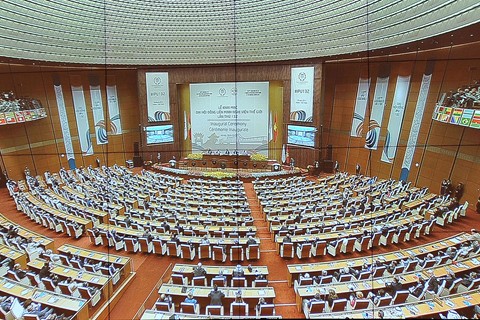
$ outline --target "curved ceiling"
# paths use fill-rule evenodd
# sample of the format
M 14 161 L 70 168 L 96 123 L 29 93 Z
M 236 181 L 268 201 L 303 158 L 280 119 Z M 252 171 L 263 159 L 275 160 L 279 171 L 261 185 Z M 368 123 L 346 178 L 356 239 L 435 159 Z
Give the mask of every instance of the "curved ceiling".
M 0 5 L 0 56 L 14 58 L 65 63 L 124 65 L 157 65 L 216 64 L 274 61 L 322 57 L 385 48 L 419 40 L 446 33 L 476 23 L 480 14 L 480 2 L 476 0 L 277 0 L 39 0 L 1 0 Z

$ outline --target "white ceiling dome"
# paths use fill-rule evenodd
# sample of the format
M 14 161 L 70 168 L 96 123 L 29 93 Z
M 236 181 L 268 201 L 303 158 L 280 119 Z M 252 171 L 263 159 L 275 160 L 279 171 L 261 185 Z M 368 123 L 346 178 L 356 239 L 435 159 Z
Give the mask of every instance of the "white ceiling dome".
M 419 40 L 449 32 L 478 22 L 480 15 L 480 1 L 476 0 L 253 0 L 14 0 L 1 0 L 0 5 L 0 56 L 6 57 L 66 63 L 128 65 L 168 65 L 260 62 L 321 57 L 379 49 Z

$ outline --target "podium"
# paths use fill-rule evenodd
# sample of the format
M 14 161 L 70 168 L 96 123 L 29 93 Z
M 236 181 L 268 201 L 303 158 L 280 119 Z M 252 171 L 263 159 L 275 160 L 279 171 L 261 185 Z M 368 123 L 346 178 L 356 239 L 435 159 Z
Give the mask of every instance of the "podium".
M 328 173 L 333 173 L 334 169 L 334 164 L 333 160 L 323 160 L 322 167 L 322 171 Z
M 133 163 L 134 167 L 142 167 L 143 165 L 143 161 L 141 156 L 137 155 L 133 157 Z

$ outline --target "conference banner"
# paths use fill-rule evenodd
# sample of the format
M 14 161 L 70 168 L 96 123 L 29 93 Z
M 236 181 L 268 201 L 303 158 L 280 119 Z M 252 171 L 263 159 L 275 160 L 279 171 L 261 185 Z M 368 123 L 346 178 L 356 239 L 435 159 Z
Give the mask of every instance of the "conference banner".
M 71 86 L 73 102 L 74 105 L 77 127 L 81 149 L 84 156 L 93 155 L 93 146 L 91 140 L 89 126 L 88 118 L 85 101 L 83 87 L 79 86 Z
M 369 129 L 366 136 L 365 148 L 373 150 L 377 150 L 383 116 L 384 111 L 386 102 L 387 91 L 388 89 L 389 77 L 381 78 L 377 77 L 374 96 L 373 103 L 370 116 Z
M 412 122 L 412 126 L 410 130 L 409 136 L 402 166 L 400 180 L 406 181 L 408 177 L 416 146 L 425 108 L 432 76 L 431 74 L 427 75 L 424 74 L 422 80 L 420 88 L 415 111 L 414 116 Z
M 95 131 L 97 143 L 97 145 L 102 145 L 108 143 L 108 138 L 106 124 L 104 114 L 104 108 L 101 95 L 101 90 L 100 86 L 94 86 L 90 85 L 90 93 L 92 108 L 93 115 L 95 127 Z
M 65 103 L 61 85 L 54 85 L 54 88 L 56 99 L 59 116 L 60 123 L 67 160 L 69 164 L 70 169 L 76 169 L 74 151 L 70 132 L 68 119 L 66 111 Z
M 117 90 L 115 85 L 111 86 L 106 86 L 107 100 L 107 104 L 109 113 L 111 133 L 113 135 L 118 135 L 122 134 L 122 130 L 121 123 L 119 108 L 117 93 Z
M 395 157 L 399 138 L 404 116 L 410 81 L 410 76 L 404 77 L 399 75 L 397 78 L 396 86 L 387 129 L 387 133 L 384 147 L 381 158 L 382 162 L 392 163 Z
M 314 77 L 314 67 L 300 67 L 296 68 L 291 68 L 291 92 L 290 115 L 290 121 L 313 122 Z
M 190 98 L 192 151 L 204 152 L 209 150 L 222 153 L 227 151 L 231 152 L 235 150 L 241 153 L 245 151 L 268 155 L 269 82 L 228 82 L 226 83 L 206 83 L 190 84 Z
M 352 122 L 352 126 L 350 136 L 355 137 L 361 137 L 363 132 L 363 124 L 367 105 L 368 101 L 370 81 L 370 78 L 368 79 L 359 78 L 359 82 L 357 92 L 355 108 Z
M 168 79 L 168 72 L 146 72 L 146 84 L 147 106 L 148 122 L 170 121 L 169 86 Z

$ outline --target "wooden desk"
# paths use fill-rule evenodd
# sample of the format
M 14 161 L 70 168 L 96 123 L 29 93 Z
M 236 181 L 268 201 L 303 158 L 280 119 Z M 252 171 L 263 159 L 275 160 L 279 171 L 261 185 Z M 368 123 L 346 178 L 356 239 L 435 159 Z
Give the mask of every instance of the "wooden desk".
M 105 223 L 108 221 L 108 213 L 107 213 L 103 211 L 88 207 L 82 205 L 64 198 L 58 195 L 51 190 L 47 189 L 45 191 L 47 195 L 51 197 L 56 199 L 62 203 L 70 207 L 79 209 L 80 210 L 84 212 L 88 213 L 92 216 L 98 219 L 100 222 Z
M 323 223 L 327 227 L 332 227 L 338 225 L 343 226 L 344 224 L 361 223 L 365 221 L 372 220 L 384 217 L 389 215 L 393 213 L 394 209 L 390 208 L 386 210 L 381 210 L 371 213 L 366 214 L 362 214 L 354 216 L 345 217 L 340 219 L 332 219 L 324 220 Z M 312 223 L 302 223 L 296 224 L 297 230 L 300 229 L 315 228 L 317 224 L 322 224 L 322 222 L 318 222 Z M 277 235 L 281 228 L 281 225 L 271 225 L 269 230 L 273 233 L 272 236 Z M 318 215 L 312 215 L 312 217 L 322 217 Z
M 403 211 L 408 210 L 412 210 L 421 205 L 422 203 L 430 201 L 435 198 L 437 197 L 437 195 L 433 193 L 429 193 L 424 196 L 419 198 L 416 200 L 408 202 L 403 203 L 402 205 L 402 209 Z
M 201 265 L 206 271 L 207 284 L 210 284 L 211 279 L 218 275 L 222 270 L 224 276 L 226 276 L 228 286 L 230 283 L 232 273 L 236 266 L 217 266 Z M 244 275 L 247 280 L 249 286 L 252 286 L 252 283 L 258 273 L 259 274 L 264 275 L 266 279 L 269 273 L 268 267 L 264 266 L 252 266 L 252 271 L 250 272 L 247 267 L 243 267 Z M 189 280 L 190 282 L 193 277 L 193 269 L 198 265 L 188 264 L 175 264 L 172 270 L 172 274 L 182 274 L 190 279 Z
M 259 319 L 255 314 L 250 312 L 248 316 L 229 316 L 230 311 L 225 309 L 223 316 L 216 315 L 194 314 L 184 314 L 176 312 L 175 315 L 176 319 L 236 319 L 240 320 L 247 319 Z M 147 309 L 143 314 L 139 320 L 147 320 L 170 319 L 173 314 L 169 312 L 159 311 L 151 309 Z M 274 315 L 272 316 L 262 316 L 261 319 L 282 319 L 282 315 Z
M 390 306 L 384 307 L 376 307 L 368 309 L 329 313 L 313 314 L 309 317 L 312 319 L 342 319 L 347 317 L 351 319 L 373 319 L 378 317 L 378 311 L 383 310 L 386 319 L 422 318 L 427 318 L 436 317 L 439 313 L 443 313 L 445 317 L 449 310 L 457 310 L 474 306 L 480 304 L 480 293 L 476 291 L 470 291 L 460 294 L 456 294 L 435 299 L 422 300 L 416 302 L 401 304 L 395 307 Z
M 328 241 L 341 239 L 349 237 L 353 237 L 360 236 L 363 232 L 363 228 L 358 228 L 354 229 L 349 229 L 341 231 L 324 233 L 309 235 L 292 236 L 291 238 L 293 243 L 299 243 L 307 241 L 311 242 L 312 241 L 318 238 L 318 240 L 324 240 Z M 406 218 L 401 219 L 393 221 L 387 223 L 388 226 L 393 228 L 396 227 L 406 225 L 409 223 L 415 223 L 423 220 L 423 217 L 419 215 L 414 215 Z M 283 242 L 283 237 L 277 237 L 276 242 L 277 248 L 278 253 Z
M 255 161 L 251 160 L 250 155 L 246 155 L 242 154 L 237 155 L 231 154 L 232 155 L 220 154 L 204 154 L 202 159 L 184 159 L 179 163 L 183 166 L 189 167 L 210 168 L 222 168 L 222 164 L 226 168 L 260 169 L 271 170 L 271 165 L 278 162 L 274 161 Z
M 326 262 L 303 264 L 295 264 L 287 265 L 288 271 L 288 285 L 292 286 L 294 281 L 299 279 L 300 275 L 308 272 L 311 276 L 316 276 L 320 275 L 324 269 L 329 274 L 333 274 L 333 272 L 345 267 L 357 268 L 361 268 L 364 263 L 371 264 L 376 260 L 380 260 L 385 263 L 405 259 L 411 256 L 421 257 L 431 253 L 437 252 L 441 250 L 445 251 L 448 247 L 452 247 L 469 240 L 468 234 L 464 233 L 460 233 L 460 234 L 444 239 L 439 240 L 434 242 L 418 246 L 404 250 L 393 251 L 385 254 L 380 254 L 352 259 L 335 260 L 330 262 Z
M 116 226 L 110 225 L 105 225 L 101 224 L 96 227 L 101 230 L 115 230 L 119 234 L 134 238 L 143 237 L 144 231 Z M 242 245 L 245 249 L 248 238 L 231 238 L 209 237 L 210 245 L 216 245 L 219 241 L 223 242 L 221 244 L 227 246 L 227 254 L 231 246 L 235 245 L 235 241 L 239 241 L 238 245 Z M 178 238 L 181 244 L 186 244 L 190 242 L 195 246 L 198 246 L 201 242 L 203 237 L 197 236 L 185 236 L 179 235 Z M 172 237 L 168 234 L 159 233 L 155 232 L 150 233 L 159 239 L 163 241 L 169 241 Z M 260 238 L 254 238 L 258 245 L 260 242 Z
M 81 193 L 74 189 L 67 186 L 62 186 L 62 189 L 71 194 L 81 198 L 84 199 L 85 195 Z M 121 205 L 112 202 L 107 205 L 111 208 L 117 210 L 118 214 L 124 214 L 125 210 L 125 207 Z M 93 188 L 87 185 L 83 184 L 83 187 L 87 189 L 91 194 L 98 192 L 97 189 L 93 189 Z M 108 222 L 108 217 L 107 220 Z
M 88 306 L 85 299 L 80 299 L 60 294 L 30 286 L 0 276 L 0 292 L 4 295 L 17 297 L 23 300 L 27 299 L 31 299 L 36 302 L 52 307 L 61 313 L 65 313 L 67 316 L 74 315 L 73 319 L 80 320 L 85 320 L 89 319 L 89 313 Z
M 4 244 L 0 244 L 0 256 L 1 256 L 12 259 L 16 265 L 17 263 L 21 265 L 22 269 L 25 269 L 27 265 L 27 256 L 26 252 L 21 252 L 12 248 L 11 248 Z
M 72 255 L 78 255 L 79 257 L 91 259 L 92 260 L 106 262 L 114 264 L 118 268 L 123 268 L 125 274 L 130 274 L 133 270 L 133 263 L 131 258 L 126 256 L 122 256 L 109 253 L 105 253 L 86 249 L 74 246 L 70 244 L 65 244 L 58 248 L 58 252 Z
M 302 307 L 302 300 L 312 298 L 317 290 L 323 295 L 328 293 L 328 288 L 334 288 L 339 298 L 348 298 L 351 292 L 349 288 L 353 287 L 356 292 L 362 291 L 366 297 L 367 293 L 372 290 L 376 292 L 380 289 L 385 289 L 387 282 L 391 282 L 395 276 L 390 276 L 366 281 L 362 280 L 343 283 L 335 283 L 331 284 L 314 286 L 310 285 L 306 286 L 298 286 L 296 296 L 297 309 L 300 311 Z M 400 275 L 400 281 L 406 291 L 406 289 L 416 283 L 420 274 L 423 278 L 428 279 L 427 270 L 433 270 L 436 277 L 439 278 L 447 275 L 448 273 L 453 271 L 457 275 L 464 274 L 479 266 L 475 264 L 469 259 L 475 258 L 479 259 L 480 255 L 475 256 L 477 257 L 468 258 L 463 260 L 456 264 L 452 264 L 444 265 L 409 273 L 404 273 Z
M 245 237 L 247 233 L 251 232 L 256 234 L 257 230 L 256 226 L 217 226 L 213 225 L 209 226 L 199 225 L 201 224 L 179 223 L 186 230 L 190 230 L 189 227 L 192 227 L 192 231 L 198 236 L 202 236 L 201 232 L 209 233 L 212 237 L 215 231 L 220 231 L 220 227 L 224 233 L 227 234 L 234 232 L 238 233 L 240 237 Z M 161 227 L 162 223 L 154 220 L 150 220 L 135 218 L 131 218 L 131 222 L 132 221 L 142 226 L 146 226 L 147 223 L 150 223 L 150 226 L 155 227 Z M 124 216 L 117 216 L 115 220 L 119 221 L 123 221 L 127 218 Z M 176 223 L 168 223 L 170 230 L 176 227 Z M 177 215 L 177 221 L 180 219 Z
M 275 292 L 273 287 L 252 288 L 250 287 L 235 288 L 231 287 L 226 287 L 220 289 L 225 295 L 224 299 L 223 299 L 225 310 L 229 310 L 231 303 L 235 300 L 236 292 L 240 289 L 242 293 L 242 297 L 244 302 L 248 303 L 251 310 L 253 310 L 260 297 L 264 297 L 267 303 L 274 303 L 275 296 Z M 186 291 L 182 293 L 182 285 L 168 284 L 162 284 L 158 291 L 159 295 L 164 294 L 171 296 L 174 304 L 178 306 L 185 300 L 189 292 L 192 292 L 194 297 L 200 305 L 201 309 L 203 309 L 209 304 L 210 300 L 208 296 L 212 289 L 212 287 L 206 287 L 198 286 L 194 287 L 190 286 L 186 286 Z
M 29 230 L 11 221 L 1 214 L 0 215 L 0 224 L 7 228 L 11 225 L 12 225 L 17 228 L 18 228 L 18 234 L 23 238 L 28 239 L 30 238 L 35 242 L 45 247 L 45 249 L 49 249 L 54 250 L 54 241 L 51 239 L 45 236 Z
M 58 210 L 58 209 L 52 207 L 34 197 L 31 193 L 25 193 L 26 198 L 30 203 L 57 217 L 58 218 L 69 221 L 73 221 L 82 226 L 84 233 L 86 229 L 92 228 L 93 222 L 90 220 L 73 215 L 67 214 Z
M 100 289 L 102 294 L 102 298 L 109 299 L 109 293 L 113 293 L 113 287 L 112 282 L 109 276 L 104 275 L 100 273 L 89 272 L 73 268 L 65 265 L 55 264 L 53 268 L 50 269 L 50 272 L 57 275 L 60 279 L 66 279 L 70 277 L 77 282 L 87 282 L 91 286 Z M 43 266 L 46 260 L 36 259 L 36 260 L 28 262 L 27 266 L 31 269 L 37 270 L 37 273 Z

